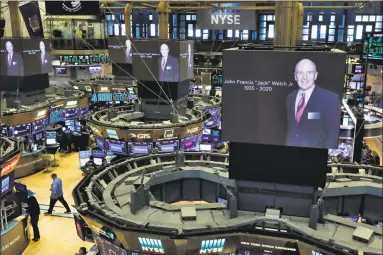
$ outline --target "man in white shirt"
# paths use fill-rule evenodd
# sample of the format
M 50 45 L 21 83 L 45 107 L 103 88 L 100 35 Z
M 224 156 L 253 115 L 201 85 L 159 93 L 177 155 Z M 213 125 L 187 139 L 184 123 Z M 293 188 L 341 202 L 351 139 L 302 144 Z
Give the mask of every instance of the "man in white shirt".
M 288 129 L 286 137 L 286 145 L 290 146 L 320 148 L 332 149 L 337 148 L 340 123 L 340 98 L 336 93 L 319 87 L 315 84 L 318 74 L 316 64 L 312 61 L 308 59 L 303 59 L 296 64 L 294 76 L 299 88 L 288 95 L 286 103 Z

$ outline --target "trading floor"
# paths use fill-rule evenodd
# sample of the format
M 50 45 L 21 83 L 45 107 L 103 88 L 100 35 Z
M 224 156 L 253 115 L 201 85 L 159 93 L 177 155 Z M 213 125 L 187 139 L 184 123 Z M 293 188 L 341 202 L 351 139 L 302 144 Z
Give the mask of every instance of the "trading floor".
M 69 205 L 73 205 L 72 190 L 82 177 L 82 173 L 79 169 L 78 152 L 67 155 L 63 154 L 59 159 L 59 166 L 24 178 L 19 180 L 26 185 L 29 189 L 36 193 L 36 197 L 40 205 L 42 212 L 40 216 L 39 225 L 41 237 L 39 242 L 31 242 L 23 255 L 44 255 L 48 254 L 61 255 L 75 254 L 79 247 L 85 247 L 89 250 L 93 244 L 81 241 L 77 235 L 73 217 L 66 215 L 62 217 L 56 216 L 44 216 L 49 204 L 50 189 L 51 181 L 50 174 L 54 172 L 62 179 L 63 183 L 64 198 L 66 199 Z M 58 201 L 54 212 L 64 212 L 65 210 Z M 72 206 L 72 211 L 76 211 Z M 30 236 L 31 240 L 34 237 Z

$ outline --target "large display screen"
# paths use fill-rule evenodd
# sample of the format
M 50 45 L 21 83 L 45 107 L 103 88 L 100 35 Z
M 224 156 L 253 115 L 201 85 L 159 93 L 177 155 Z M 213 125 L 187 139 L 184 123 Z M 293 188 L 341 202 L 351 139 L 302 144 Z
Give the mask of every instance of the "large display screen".
M 115 63 L 121 64 L 125 63 L 126 64 L 132 64 L 133 55 L 133 51 L 132 42 L 129 38 L 125 37 L 112 37 L 108 38 L 108 52 L 110 60 Z
M 95 137 L 96 146 L 101 149 L 105 149 L 105 142 L 104 138 L 96 136 Z
M 49 123 L 51 124 L 59 122 L 65 120 L 65 111 L 61 108 L 51 108 L 49 114 Z
M 47 122 L 47 118 L 39 120 L 38 120 L 32 123 L 32 134 L 34 134 L 42 131 L 45 130 L 45 125 Z
M 64 111 L 65 119 L 71 119 L 78 118 L 80 113 L 79 108 L 74 108 L 70 109 L 65 109 Z
M 14 179 L 14 174 L 13 172 L 5 176 L 1 177 L 0 181 L 1 183 L 1 191 L 0 196 L 2 196 L 7 193 L 11 190 L 13 189 Z
M 161 153 L 169 153 L 174 152 L 178 150 L 178 140 L 165 140 L 167 141 L 162 141 L 156 142 L 155 147 L 159 149 L 157 150 Z
M 50 50 L 51 52 L 50 40 L 40 39 L 1 39 L 1 63 L 2 61 L 1 75 L 8 76 L 27 76 L 45 73 L 48 73 L 52 71 L 51 57 Z
M 383 60 L 383 33 L 367 33 L 365 36 L 363 43 L 363 47 L 361 57 L 361 59 L 366 59 L 368 55 L 368 60 L 373 61 L 377 61 L 382 62 Z
M 9 127 L 9 137 L 19 137 L 26 136 L 30 135 L 31 131 L 31 125 L 29 124 L 24 124 L 20 125 L 14 126 Z
M 94 55 L 62 55 L 59 57 L 60 61 L 60 65 L 88 65 L 99 64 L 103 64 L 108 62 L 108 56 L 104 54 L 96 54 Z
M 199 136 L 196 135 L 192 136 L 185 138 L 181 140 L 182 148 L 185 151 L 199 151 L 198 142 L 198 137 Z
M 188 63 L 193 60 L 193 41 L 169 41 L 149 40 L 141 41 L 134 41 L 135 51 L 133 53 L 133 61 L 134 65 L 133 70 L 133 74 L 138 80 L 168 82 L 178 82 L 190 79 L 193 77 L 193 65 Z
M 112 140 L 106 139 L 106 150 L 112 153 L 117 154 L 127 155 L 126 145 L 124 141 Z
M 296 52 L 240 50 L 224 50 L 223 59 L 223 68 L 224 78 L 223 93 L 222 126 L 223 140 L 242 143 L 319 148 L 328 149 L 337 147 L 341 115 L 340 106 L 340 101 L 342 97 L 345 77 L 346 54 L 330 52 Z

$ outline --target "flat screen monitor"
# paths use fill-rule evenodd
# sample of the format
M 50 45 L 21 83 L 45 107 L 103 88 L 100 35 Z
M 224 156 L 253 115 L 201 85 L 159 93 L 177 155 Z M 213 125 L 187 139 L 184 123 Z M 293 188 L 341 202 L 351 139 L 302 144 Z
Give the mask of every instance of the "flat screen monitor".
M 117 104 L 117 101 L 123 102 L 127 100 L 128 98 L 128 93 L 124 92 L 114 92 L 113 95 L 113 102 L 114 100 Z
M 49 118 L 49 124 L 51 124 L 59 122 L 65 120 L 65 113 L 63 109 L 61 108 L 52 108 L 50 109 Z
M 113 94 L 109 92 L 107 93 L 97 93 L 97 101 L 102 102 L 108 102 L 113 101 Z
M 116 130 L 110 129 L 106 129 L 106 131 L 108 135 L 108 137 L 115 139 L 119 139 L 118 135 Z
M 100 253 L 100 255 L 127 255 L 128 253 L 127 251 L 102 238 L 98 236 L 95 236 L 96 245 Z
M 39 132 L 41 133 L 36 133 L 35 135 L 35 139 L 36 141 L 40 141 L 43 137 L 43 132 Z
M 57 143 L 57 139 L 56 141 L 57 135 L 56 131 L 47 131 L 46 134 L 46 144 L 49 145 L 56 145 Z
M 68 109 L 64 109 L 65 119 L 72 119 L 79 118 L 79 114 L 80 114 L 79 108 L 72 108 Z
M 357 74 L 364 73 L 364 65 L 362 64 L 352 64 L 352 73 Z
M 159 153 L 169 153 L 174 152 L 178 150 L 178 146 L 179 146 L 178 140 L 169 140 L 165 141 L 160 141 L 156 142 L 155 147 L 158 148 Z
M 134 89 L 131 87 L 128 88 L 128 93 L 131 94 L 135 94 Z
M 383 32 L 378 32 L 380 33 L 366 33 L 363 40 L 362 47 L 361 59 L 366 59 L 368 56 L 368 60 L 372 62 L 373 61 L 380 63 L 383 61 Z
M 142 155 L 148 154 L 151 153 L 152 145 L 152 143 L 144 142 L 130 142 L 132 143 L 128 143 L 129 153 L 129 155 L 133 156 Z
M 105 156 L 105 155 L 104 151 L 98 150 L 92 150 L 92 155 L 96 158 L 104 158 Z
M 212 151 L 212 145 L 210 144 L 200 144 L 199 147 L 200 151 L 204 151 L 208 152 Z
M 32 134 L 34 134 L 45 130 L 46 122 L 47 124 L 47 119 L 40 119 L 42 120 L 38 120 L 32 123 Z
M 104 150 L 105 148 L 105 142 L 104 138 L 96 136 L 95 135 L 95 139 L 96 145 L 97 147 Z
M 87 104 L 86 106 L 80 107 L 80 117 L 84 117 L 86 114 L 87 116 L 87 114 L 89 110 L 89 106 Z
M 182 148 L 185 151 L 199 151 L 198 142 L 197 144 L 198 138 L 198 137 L 199 136 L 196 135 L 192 136 L 185 138 L 181 140 Z
M 0 195 L 1 197 L 12 190 L 13 189 L 14 179 L 14 174 L 13 172 L 5 176 L 1 177 L 0 181 L 1 183 L 1 191 Z
M 127 155 L 126 144 L 124 141 L 122 141 L 106 139 L 105 142 L 107 152 L 108 151 L 114 154 L 116 154 Z
M 55 70 L 56 74 L 63 75 L 67 74 L 67 68 L 65 67 L 56 67 Z
M 213 128 L 217 126 L 218 126 L 220 120 L 219 116 L 214 116 L 210 117 L 206 122 L 205 120 L 204 127 L 207 128 Z
M 9 127 L 9 137 L 18 137 L 27 136 L 31 134 L 31 125 L 29 124 L 21 124 L 23 125 L 18 125 Z
M 89 68 L 89 73 L 92 74 L 96 74 L 101 73 L 101 66 L 92 66 L 90 67 Z
M 84 221 L 79 214 L 73 214 L 76 228 L 77 233 L 78 237 L 82 240 L 85 241 L 85 237 L 84 228 L 85 223 Z

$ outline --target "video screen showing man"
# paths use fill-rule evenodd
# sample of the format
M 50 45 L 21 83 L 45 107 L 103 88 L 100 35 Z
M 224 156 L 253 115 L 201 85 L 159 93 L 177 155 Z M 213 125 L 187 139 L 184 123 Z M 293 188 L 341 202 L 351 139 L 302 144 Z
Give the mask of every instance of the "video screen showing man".
M 132 43 L 130 39 L 127 39 L 125 42 L 126 49 L 125 50 L 125 63 L 130 64 L 132 64 Z
M 3 60 L 3 64 L 2 69 L 4 68 L 4 74 L 8 76 L 24 76 L 24 65 L 22 56 L 23 55 L 15 51 L 21 51 L 21 49 L 19 49 L 15 48 L 14 42 L 9 40 L 8 39 L 5 43 L 5 56 Z
M 161 44 L 160 49 L 160 57 L 158 62 L 159 68 L 159 81 L 176 82 L 180 81 L 179 80 L 179 63 L 178 59 L 168 54 L 170 50 L 168 44 Z
M 341 112 L 340 107 L 340 101 L 339 96 L 335 93 L 320 87 L 315 84 L 318 76 L 316 65 L 311 59 L 302 59 L 296 64 L 295 69 L 294 78 L 297 83 L 298 88 L 289 94 L 286 101 L 287 128 L 286 145 L 289 146 L 306 147 L 321 148 L 332 148 L 336 147 L 339 133 L 339 124 Z
M 44 41 L 40 41 L 39 45 L 40 49 L 40 59 L 41 69 L 41 73 L 50 73 L 52 69 L 51 58 L 50 54 L 46 51 L 46 46 Z
M 346 56 L 345 52 L 296 51 L 258 50 L 227 49 L 223 53 L 223 74 L 224 78 L 222 98 L 223 102 L 222 109 L 222 140 L 240 143 L 258 144 L 325 149 L 332 149 L 337 148 L 341 117 L 341 99 L 343 95 L 345 79 Z

